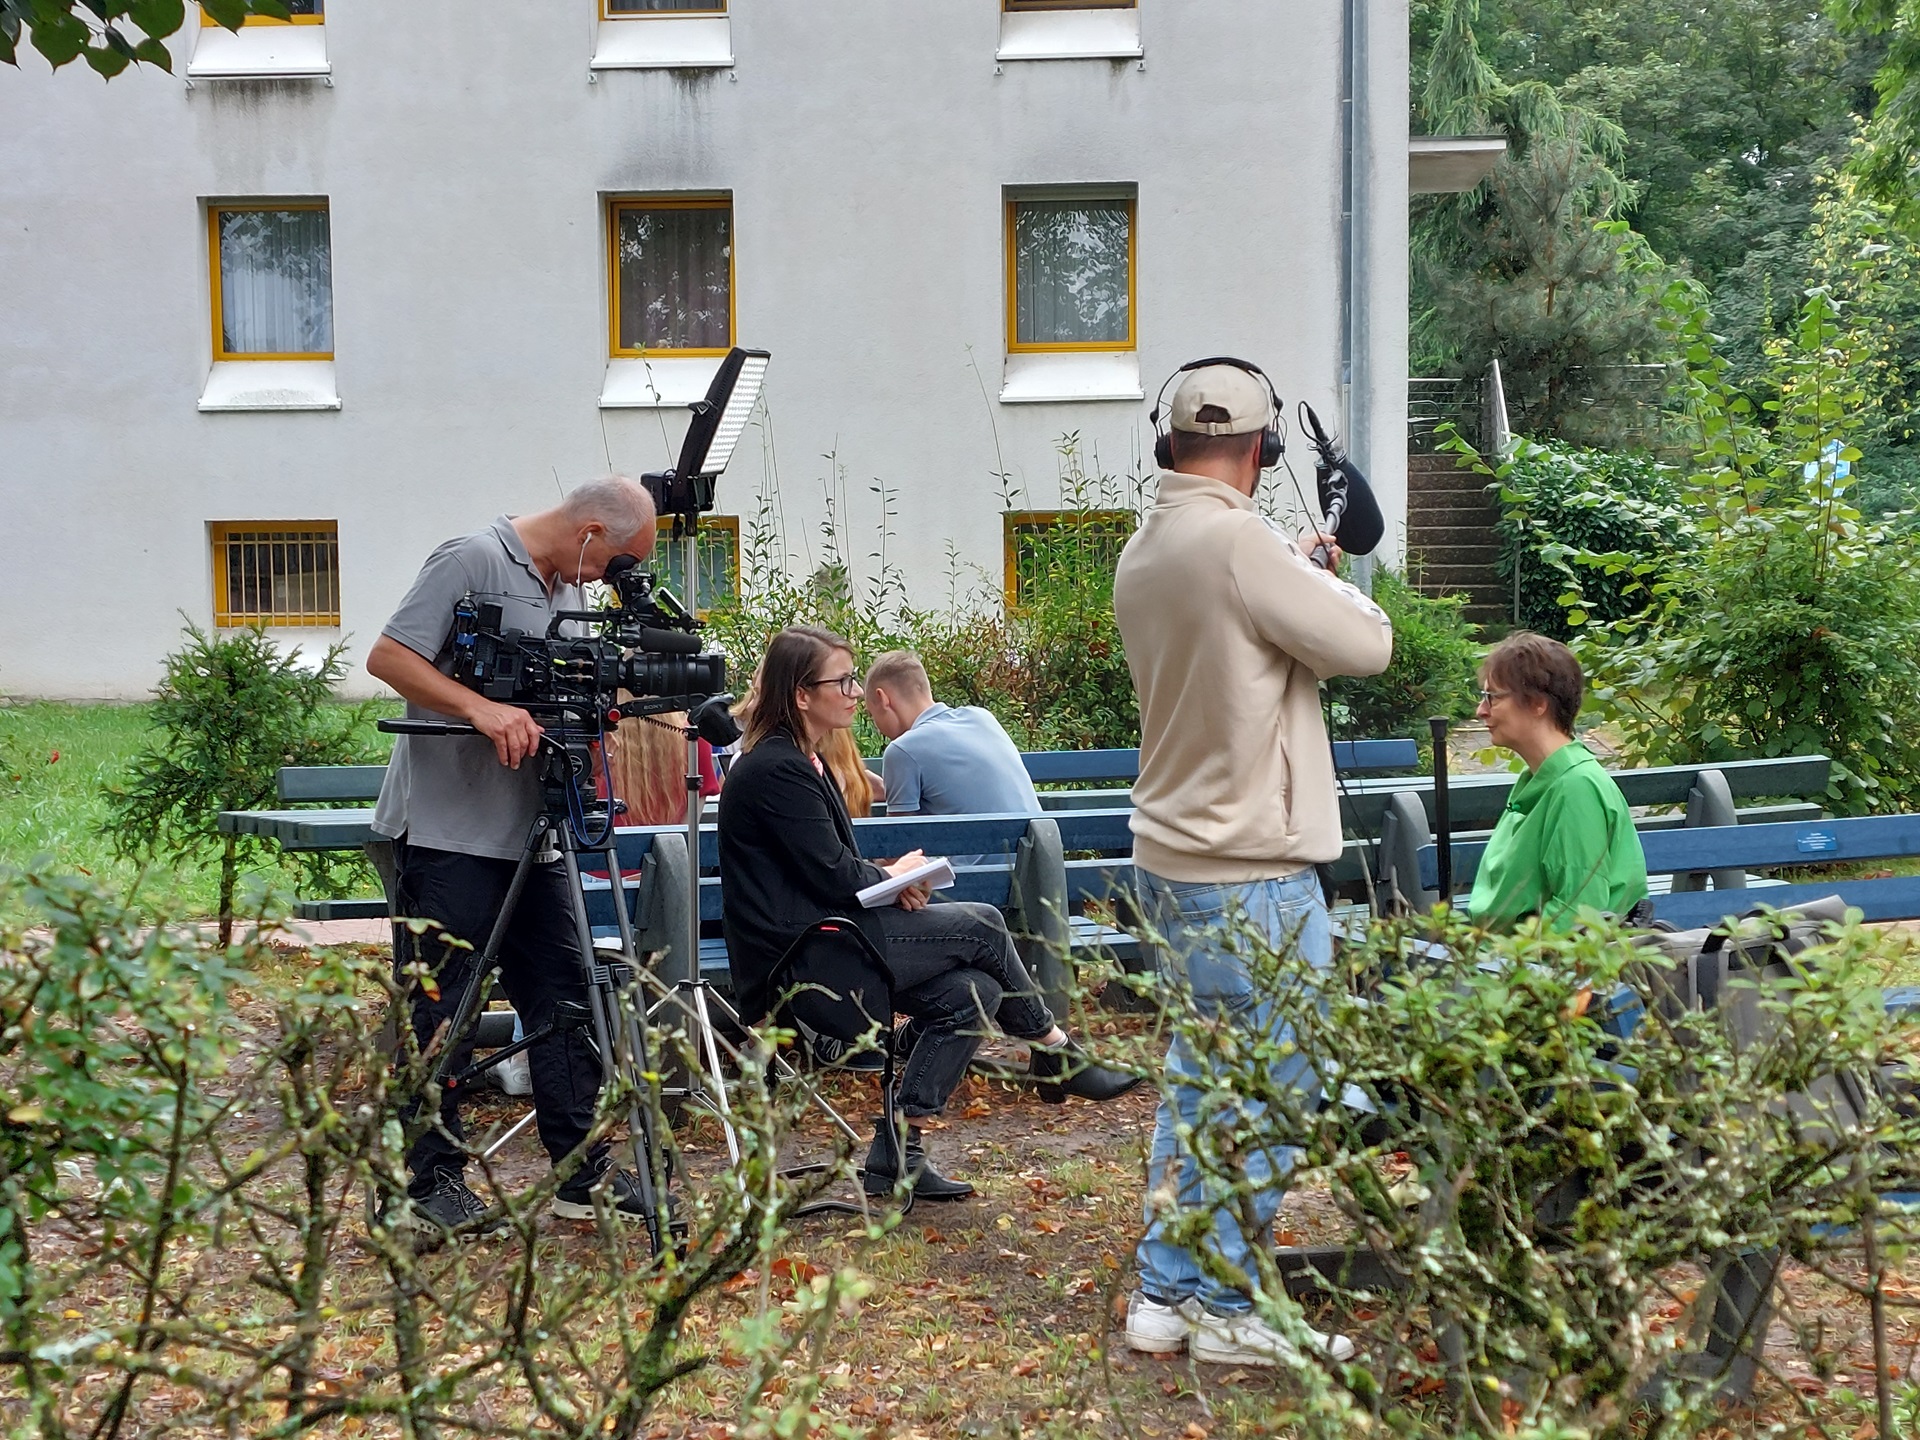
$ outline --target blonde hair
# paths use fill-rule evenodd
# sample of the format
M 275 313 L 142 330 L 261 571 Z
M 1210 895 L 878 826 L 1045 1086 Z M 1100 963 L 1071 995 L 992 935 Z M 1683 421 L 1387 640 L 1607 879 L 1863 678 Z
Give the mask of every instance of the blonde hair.
M 930 680 L 921 658 L 914 652 L 906 650 L 892 650 L 878 656 L 867 672 L 865 687 L 869 692 L 878 686 L 884 686 L 901 697 L 910 699 L 931 698 Z
M 688 718 L 683 711 L 650 718 L 629 718 L 615 730 L 609 741 L 609 762 L 614 796 L 628 806 L 620 822 L 632 826 L 669 825 L 685 821 L 687 798 L 685 783 L 686 752 L 684 735 L 667 726 L 685 727 Z M 622 692 L 622 701 L 631 698 Z
M 861 818 L 871 814 L 873 804 L 881 797 L 882 791 L 878 778 L 865 768 L 851 729 L 832 730 L 819 746 L 819 757 L 828 774 L 842 794 L 850 817 Z

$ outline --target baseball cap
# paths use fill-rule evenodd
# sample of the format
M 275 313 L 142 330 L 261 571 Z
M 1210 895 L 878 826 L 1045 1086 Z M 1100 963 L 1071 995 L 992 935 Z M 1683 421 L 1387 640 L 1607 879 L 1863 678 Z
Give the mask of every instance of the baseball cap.
M 1187 373 L 1175 391 L 1170 408 L 1170 424 L 1176 430 L 1219 436 L 1247 434 L 1265 429 L 1272 420 L 1271 398 L 1265 385 L 1254 374 L 1233 365 L 1210 365 Z M 1203 421 L 1197 417 L 1209 405 L 1225 412 L 1228 419 Z

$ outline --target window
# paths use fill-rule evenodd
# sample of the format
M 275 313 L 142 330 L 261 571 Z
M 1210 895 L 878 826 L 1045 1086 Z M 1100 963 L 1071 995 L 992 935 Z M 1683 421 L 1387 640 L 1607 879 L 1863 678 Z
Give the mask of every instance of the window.
M 1109 580 L 1123 547 L 1137 525 L 1134 512 L 1126 510 L 1079 509 L 1063 511 L 1014 511 L 1003 515 L 1004 565 L 1004 596 L 1009 607 L 1027 601 L 1034 587 L 1054 575 L 1079 590 L 1089 574 L 1105 574 Z
M 273 17 L 250 15 L 242 21 L 242 27 L 285 24 L 304 25 L 317 25 L 323 23 L 324 0 L 282 0 L 290 14 L 290 20 L 283 21 Z M 203 9 L 201 13 L 202 27 L 217 27 L 219 22 Z
M 323 360 L 332 358 L 330 227 L 326 201 L 251 207 L 210 205 L 208 209 L 214 360 Z
M 658 526 L 656 547 L 651 562 L 660 583 L 696 612 L 703 613 L 737 596 L 739 565 L 739 519 L 732 516 L 703 516 L 696 534 L 698 589 L 690 590 L 685 581 L 684 541 L 671 540 L 672 519 L 663 520 Z
M 721 15 L 727 12 L 727 0 L 603 0 L 602 19 L 613 19 L 641 17 L 652 15 L 685 14 Z
M 713 356 L 724 355 L 734 342 L 732 208 L 728 198 L 654 198 L 612 201 L 609 205 L 611 352 L 616 357 L 664 352 Z
M 1007 202 L 1008 344 L 1010 352 L 1129 350 L 1134 349 L 1135 202 L 1130 196 L 1079 194 L 1011 199 Z
M 215 626 L 228 628 L 258 625 L 273 627 L 337 627 L 340 623 L 338 533 L 336 521 L 292 521 L 284 522 L 215 522 L 210 525 L 215 601 Z
M 1004 0 L 1003 9 L 1009 13 L 1061 10 L 1127 9 L 1136 8 L 1137 0 Z

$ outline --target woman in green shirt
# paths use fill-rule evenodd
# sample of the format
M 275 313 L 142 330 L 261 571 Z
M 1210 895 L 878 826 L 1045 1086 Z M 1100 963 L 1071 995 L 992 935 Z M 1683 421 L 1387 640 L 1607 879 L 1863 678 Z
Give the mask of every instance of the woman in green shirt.
M 1571 734 L 1584 694 L 1584 675 L 1567 646 L 1531 632 L 1515 632 L 1490 651 L 1481 669 L 1481 701 L 1476 713 L 1487 723 L 1492 742 L 1520 754 L 1528 771 L 1516 782 L 1482 859 L 1470 899 L 1472 918 L 1490 928 L 1509 929 L 1526 917 L 1540 914 L 1552 928 L 1570 928 L 1584 908 L 1625 917 L 1648 893 L 1643 852 L 1622 793 L 1594 756 Z

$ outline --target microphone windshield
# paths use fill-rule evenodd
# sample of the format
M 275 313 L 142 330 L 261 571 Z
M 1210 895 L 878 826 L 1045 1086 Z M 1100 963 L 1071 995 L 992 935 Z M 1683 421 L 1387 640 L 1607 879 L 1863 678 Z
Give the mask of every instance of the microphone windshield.
M 1386 528 L 1385 521 L 1369 482 L 1350 461 L 1342 458 L 1336 468 L 1346 481 L 1347 503 L 1335 535 L 1344 551 L 1357 555 L 1371 554 L 1384 539 Z M 1330 497 L 1329 482 L 1332 472 L 1326 472 L 1319 481 L 1319 493 L 1323 511 Z

